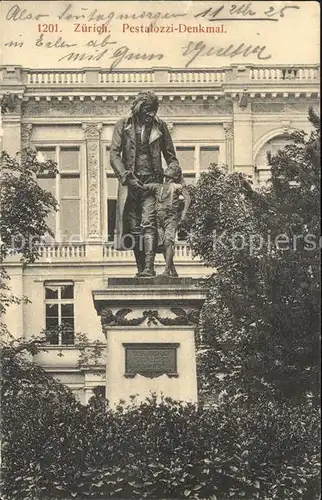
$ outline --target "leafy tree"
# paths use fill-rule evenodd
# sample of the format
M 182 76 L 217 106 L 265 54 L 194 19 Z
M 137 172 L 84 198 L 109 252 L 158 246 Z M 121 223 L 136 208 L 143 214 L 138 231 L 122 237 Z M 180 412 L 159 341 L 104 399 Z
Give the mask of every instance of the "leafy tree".
M 37 175 L 44 174 L 48 176 L 53 176 L 57 173 L 56 163 L 51 160 L 39 161 L 36 150 L 28 149 L 13 157 L 3 151 L 1 155 L 1 180 L 0 189 L 1 211 L 1 238 L 0 257 L 2 263 L 4 258 L 13 253 L 20 253 L 24 263 L 33 262 L 39 257 L 39 242 L 47 233 L 53 235 L 48 223 L 48 214 L 57 209 L 57 203 L 53 195 L 40 187 L 37 181 Z
M 219 166 L 212 166 L 208 172 L 203 173 L 195 191 L 193 211 L 190 212 L 190 244 L 195 254 L 199 255 L 205 264 L 218 270 L 207 280 L 210 290 L 209 299 L 203 314 L 203 349 L 200 356 L 200 369 L 201 385 L 205 393 L 211 396 L 227 394 L 234 398 L 284 400 L 297 404 L 311 400 L 317 402 L 319 395 L 319 364 L 320 342 L 319 306 L 320 302 L 319 279 L 319 251 L 320 231 L 318 210 L 320 195 L 320 121 L 311 109 L 308 117 L 314 130 L 308 135 L 300 131 L 289 135 L 293 142 L 275 155 L 269 155 L 272 182 L 258 193 L 243 175 L 238 173 L 229 174 Z
M 0 255 L 0 312 L 2 316 L 10 304 L 22 302 L 23 298 L 12 295 L 10 291 L 9 276 L 5 268 L 5 258 L 14 255 L 20 255 L 23 265 L 33 262 L 39 257 L 39 243 L 46 234 L 53 235 L 48 223 L 48 214 L 57 209 L 57 203 L 53 195 L 40 187 L 37 181 L 37 175 L 42 174 L 53 177 L 56 173 L 56 163 L 51 160 L 40 161 L 35 150 L 27 149 L 13 157 L 6 152 L 1 152 L 0 163 L 0 204 L 1 222 Z M 1 333 L 8 333 L 5 325 L 1 321 L 0 328 Z

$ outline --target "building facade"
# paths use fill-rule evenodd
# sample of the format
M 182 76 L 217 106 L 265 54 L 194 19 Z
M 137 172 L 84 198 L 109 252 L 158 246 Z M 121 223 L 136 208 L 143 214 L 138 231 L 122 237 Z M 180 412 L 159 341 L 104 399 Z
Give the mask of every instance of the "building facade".
M 168 124 L 187 183 L 194 183 L 210 163 L 223 163 L 231 171 L 240 171 L 251 177 L 255 188 L 264 185 L 271 176 L 266 157 L 267 151 L 275 152 L 287 143 L 285 134 L 295 129 L 309 130 L 308 107 L 319 108 L 319 70 L 316 65 L 278 66 L 233 65 L 225 68 L 189 70 L 166 68 L 109 71 L 101 68 L 70 70 L 39 70 L 7 65 L 1 69 L 1 95 L 10 94 L 10 107 L 2 117 L 0 139 L 3 148 L 12 154 L 25 147 L 35 147 L 40 154 L 57 162 L 59 172 L 54 179 L 44 176 L 38 179 L 41 186 L 55 194 L 61 210 L 51 216 L 49 222 L 56 238 L 41 246 L 41 259 L 23 270 L 17 255 L 8 258 L 6 265 L 11 277 L 11 285 L 15 294 L 28 296 L 31 303 L 10 306 L 7 316 L 8 329 L 15 335 L 28 337 L 50 326 L 68 324 L 76 332 L 85 333 L 90 341 L 105 342 L 99 319 L 93 306 L 92 291 L 105 288 L 107 277 L 133 276 L 136 268 L 131 252 L 116 252 L 113 247 L 117 182 L 109 163 L 109 151 L 114 123 L 128 112 L 133 98 L 140 90 L 149 89 L 156 93 L 160 102 L 159 115 Z M 37 361 L 70 387 L 83 402 L 87 403 L 94 387 L 106 385 L 104 359 L 96 365 L 78 363 L 79 353 L 73 338 L 60 334 L 53 339 L 45 352 L 38 355 Z M 175 258 L 180 276 L 202 276 L 208 272 L 191 253 L 185 242 L 178 239 Z M 156 263 L 157 272 L 163 268 L 162 258 L 158 257 Z

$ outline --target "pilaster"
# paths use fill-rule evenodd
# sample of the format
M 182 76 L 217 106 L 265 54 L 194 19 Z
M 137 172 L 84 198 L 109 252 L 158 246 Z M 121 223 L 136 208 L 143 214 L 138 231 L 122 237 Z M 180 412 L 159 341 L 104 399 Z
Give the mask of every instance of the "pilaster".
M 30 143 L 33 125 L 31 124 L 21 124 L 21 149 L 28 148 L 30 147 Z
M 102 128 L 103 128 L 102 123 L 83 123 L 82 127 L 84 131 L 86 144 L 87 181 L 87 240 L 89 243 L 93 243 L 101 241 L 101 184 L 102 182 L 100 168 L 101 161 L 100 154 L 100 139 Z
M 253 147 L 252 128 L 252 113 L 250 101 L 247 92 L 241 92 L 233 104 L 233 114 L 234 126 L 233 130 L 234 138 L 234 145 L 233 149 L 235 162 L 234 169 L 247 175 L 253 177 L 253 162 L 252 151 Z
M 14 155 L 21 149 L 21 136 L 20 138 L 21 130 L 21 100 L 15 95 L 8 94 L 7 99 L 6 108 L 6 112 L 2 116 L 3 138 L 3 147 L 9 154 Z
M 234 167 L 234 126 L 232 122 L 223 122 L 223 127 L 225 135 L 225 164 L 227 165 L 229 173 L 230 172 L 232 172 Z

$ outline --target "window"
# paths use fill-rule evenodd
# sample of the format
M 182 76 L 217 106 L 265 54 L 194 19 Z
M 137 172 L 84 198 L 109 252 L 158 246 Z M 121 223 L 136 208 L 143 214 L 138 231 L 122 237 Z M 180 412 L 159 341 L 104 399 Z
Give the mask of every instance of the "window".
M 279 150 L 283 150 L 285 146 L 292 143 L 286 136 L 280 135 L 272 138 L 266 143 L 262 146 L 256 157 L 255 162 L 255 187 L 261 187 L 266 185 L 269 183 L 271 176 L 271 168 L 268 163 L 267 154 L 270 151 L 272 155 L 277 154 Z
M 187 184 L 194 183 L 200 172 L 207 170 L 212 162 L 213 163 L 217 164 L 219 159 L 219 146 L 209 145 L 195 144 L 193 145 L 177 145 L 176 148 L 177 157 L 181 167 Z
M 107 202 L 107 213 L 108 221 L 107 219 L 108 225 L 108 241 L 114 241 L 115 226 L 116 220 L 116 199 L 108 199 Z
M 46 327 L 49 343 L 53 345 L 69 345 L 74 343 L 74 286 L 72 282 L 56 283 L 45 283 L 45 303 Z
M 200 149 L 200 171 L 204 171 L 208 169 L 210 164 L 213 163 L 218 164 L 219 151 L 219 147 L 207 146 L 201 146 Z
M 106 172 L 107 170 L 106 179 L 107 201 L 107 225 L 108 241 L 113 242 L 114 240 L 115 229 L 116 215 L 116 209 L 118 186 L 118 180 L 115 175 L 110 165 L 110 148 L 108 145 L 106 148 L 106 166 L 107 164 Z
M 51 192 L 56 198 L 59 205 L 59 212 L 50 214 L 48 219 L 48 223 L 54 234 L 56 240 L 66 242 L 70 241 L 81 240 L 80 215 L 80 165 L 79 167 L 80 156 L 78 147 L 58 147 L 38 147 L 37 150 L 42 154 L 45 159 L 50 159 L 57 162 L 59 172 L 55 177 L 51 177 L 45 174 L 41 174 L 38 178 L 39 185 L 43 188 Z
M 183 173 L 187 172 L 194 171 L 194 162 L 195 148 L 190 146 L 177 146 L 176 149 L 177 157 Z

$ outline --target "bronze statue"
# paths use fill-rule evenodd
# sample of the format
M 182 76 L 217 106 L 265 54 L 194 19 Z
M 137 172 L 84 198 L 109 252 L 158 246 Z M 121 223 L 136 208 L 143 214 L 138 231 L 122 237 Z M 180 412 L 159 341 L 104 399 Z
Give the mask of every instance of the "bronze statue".
M 130 114 L 116 123 L 113 134 L 110 155 L 110 163 L 119 180 L 119 185 L 116 218 L 116 228 L 115 249 L 122 250 L 133 249 L 137 267 L 137 276 L 150 277 L 155 276 L 154 265 L 157 241 L 155 194 L 142 186 L 151 183 L 162 183 L 164 174 L 162 166 L 161 153 L 168 165 L 173 164 L 179 165 L 172 140 L 166 124 L 156 116 L 158 108 L 158 100 L 154 92 L 140 92 L 134 101 L 132 105 Z
M 158 236 L 158 247 L 163 250 L 166 266 L 162 274 L 164 276 L 178 277 L 173 258 L 174 256 L 174 246 L 176 233 L 180 223 L 184 221 L 190 204 L 190 196 L 183 181 L 181 168 L 175 163 L 171 163 L 164 172 L 164 180 L 162 184 L 154 183 L 145 184 L 144 188 L 156 195 L 157 234 Z M 180 204 L 180 195 L 184 200 L 184 205 L 181 215 Z

